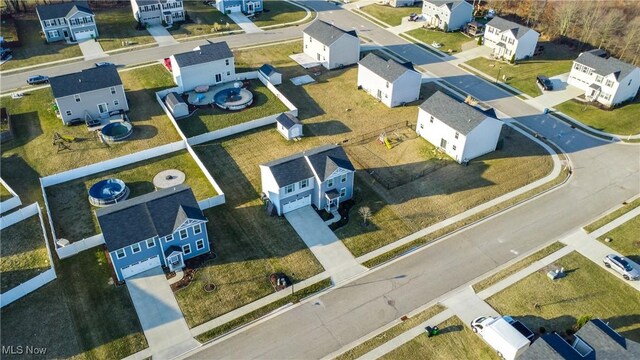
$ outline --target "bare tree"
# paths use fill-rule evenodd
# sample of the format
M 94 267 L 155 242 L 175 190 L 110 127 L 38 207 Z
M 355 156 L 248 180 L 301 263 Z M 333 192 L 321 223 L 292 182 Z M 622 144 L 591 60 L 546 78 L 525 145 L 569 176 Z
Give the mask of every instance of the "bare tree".
M 629 58 L 632 59 L 632 63 L 636 64 L 637 56 L 639 49 L 640 45 L 640 41 L 638 38 L 640 35 L 640 16 L 636 16 L 628 23 L 624 30 L 625 36 L 623 39 L 619 56 L 622 60 L 628 53 L 634 54 Z
M 359 208 L 358 212 L 361 216 L 363 219 L 363 225 L 367 225 L 367 220 L 372 216 L 370 208 L 366 206 L 364 206 Z
M 527 26 L 531 26 L 537 24 L 541 16 L 544 12 L 547 4 L 547 0 L 531 0 L 529 6 L 528 10 L 525 14 L 526 22 Z
M 583 49 L 586 44 L 590 44 L 593 36 L 601 25 L 600 21 L 603 17 L 603 11 L 602 2 L 597 1 L 593 2 L 588 1 L 583 3 L 578 17 L 579 19 L 581 29 L 579 38 L 582 43 Z
M 619 9 L 612 9 L 605 14 L 598 24 L 598 29 L 597 34 L 599 38 L 598 48 L 607 47 L 610 52 L 614 52 L 613 48 L 607 46 L 612 38 L 614 38 L 618 31 L 620 31 L 622 27 L 624 17 L 624 13 Z
M 4 0 L 4 2 L 9 13 L 15 13 L 19 11 L 19 0 Z
M 562 37 L 567 37 L 570 30 L 574 28 L 576 23 L 576 18 L 582 5 L 582 2 L 576 1 L 564 1 L 562 2 L 558 2 L 554 4 L 555 8 L 555 28 L 558 35 Z M 554 27 L 550 27 L 553 29 Z

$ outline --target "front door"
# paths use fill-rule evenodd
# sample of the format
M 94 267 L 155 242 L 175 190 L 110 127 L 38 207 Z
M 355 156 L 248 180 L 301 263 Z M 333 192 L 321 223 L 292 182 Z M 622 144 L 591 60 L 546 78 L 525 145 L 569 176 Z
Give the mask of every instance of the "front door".
M 167 263 L 170 271 L 175 271 L 183 268 L 184 266 L 183 254 L 179 252 L 173 252 L 167 259 Z
M 317 53 L 317 60 L 320 61 L 321 61 L 321 54 L 319 53 Z
M 98 104 L 98 109 L 101 116 L 108 114 L 108 108 L 106 103 L 100 103 L 102 104 Z
M 172 16 L 170 15 L 165 15 L 165 22 L 168 24 L 172 24 Z
M 215 74 L 215 82 L 218 83 L 222 81 L 222 74 Z
M 248 5 L 247 3 L 247 12 L 249 13 L 253 13 L 254 11 L 254 5 L 253 3 L 249 3 Z
M 69 34 L 67 30 L 65 29 L 64 28 L 63 33 L 64 38 L 68 38 L 69 36 Z

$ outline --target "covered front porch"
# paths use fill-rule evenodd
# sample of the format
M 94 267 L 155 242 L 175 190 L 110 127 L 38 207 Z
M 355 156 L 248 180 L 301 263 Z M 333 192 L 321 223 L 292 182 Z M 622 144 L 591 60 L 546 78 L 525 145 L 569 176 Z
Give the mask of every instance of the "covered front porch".
M 164 251 L 165 258 L 165 262 L 170 272 L 181 270 L 185 266 L 184 261 L 184 255 L 182 249 L 178 246 L 172 246 L 168 248 Z
M 324 193 L 325 198 L 326 200 L 326 204 L 324 208 L 326 211 L 332 213 L 337 211 L 340 204 L 340 194 L 335 188 Z

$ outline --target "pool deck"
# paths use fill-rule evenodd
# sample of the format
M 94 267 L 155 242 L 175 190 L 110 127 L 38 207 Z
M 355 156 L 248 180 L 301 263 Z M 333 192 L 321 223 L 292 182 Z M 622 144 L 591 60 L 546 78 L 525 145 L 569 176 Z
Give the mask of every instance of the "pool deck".
M 113 123 L 124 122 L 126 118 L 127 120 L 126 114 L 120 114 L 116 115 L 110 116 L 106 118 L 97 119 L 95 120 L 100 120 L 100 124 L 95 126 L 88 127 L 88 131 L 92 132 L 93 131 L 99 131 L 105 126 L 111 123 Z
M 242 81 L 234 81 L 216 85 L 210 86 L 208 90 L 205 92 L 198 93 L 193 90 L 185 92 L 188 96 L 187 103 L 193 105 L 197 106 L 208 105 L 214 103 L 214 97 L 219 91 L 230 88 L 234 88 L 234 83 Z M 199 102 L 197 99 L 198 96 L 204 96 Z

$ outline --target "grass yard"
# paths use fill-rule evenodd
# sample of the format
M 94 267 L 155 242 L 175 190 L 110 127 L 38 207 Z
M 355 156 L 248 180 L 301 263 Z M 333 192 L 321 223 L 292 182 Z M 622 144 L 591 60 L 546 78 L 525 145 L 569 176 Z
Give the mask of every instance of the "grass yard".
M 11 42 L 19 40 L 17 29 L 15 22 L 13 18 L 7 17 L 3 17 L 0 22 L 0 36 L 2 36 L 5 42 Z
M 250 89 L 253 94 L 253 102 L 251 106 L 241 111 L 229 111 L 214 107 L 203 109 L 198 109 L 196 113 L 189 117 L 179 120 L 178 124 L 187 137 L 190 137 L 220 129 L 265 117 L 271 115 L 287 111 L 288 109 L 267 87 L 257 80 L 252 80 Z
M 521 321 L 531 329 L 537 329 L 542 326 L 546 328 L 547 332 L 554 331 L 562 332 L 572 327 L 581 316 L 590 315 L 594 318 L 599 318 L 606 322 L 623 336 L 634 341 L 640 341 L 640 315 L 637 308 L 640 303 L 640 293 L 634 290 L 619 277 L 608 272 L 575 251 L 555 262 L 555 268 L 564 267 L 567 272 L 567 277 L 555 282 L 548 279 L 546 273 L 551 267 L 545 268 L 527 277 L 521 281 L 488 299 L 488 303 L 501 314 L 508 314 Z
M 363 12 L 391 26 L 396 26 L 401 25 L 403 17 L 406 17 L 413 13 L 421 13 L 422 9 L 422 6 L 401 7 L 395 8 L 391 6 L 387 5 L 372 4 L 363 7 L 359 9 Z
M 578 56 L 578 53 L 569 49 L 565 46 L 547 42 L 542 44 L 545 48 L 544 52 L 540 55 L 527 60 L 519 60 L 515 66 L 499 60 L 491 60 L 483 57 L 475 58 L 464 63 L 488 75 L 493 79 L 495 79 L 499 71 L 500 81 L 505 83 L 532 97 L 536 97 L 543 94 L 536 82 L 536 76 L 541 74 L 550 77 L 569 72 L 571 68 L 573 60 Z M 503 76 L 507 76 L 507 81 L 503 81 Z
M 440 50 L 446 53 L 457 52 L 462 51 L 462 45 L 469 42 L 474 43 L 477 41 L 464 35 L 460 32 L 446 32 L 430 30 L 422 28 L 418 28 L 407 32 L 405 34 L 409 35 L 429 45 L 435 42 L 443 44 Z
M 584 229 L 588 234 L 598 229 L 614 220 L 632 210 L 640 206 L 640 198 L 636 199 L 623 205 L 619 208 L 584 227 Z
M 136 22 L 132 15 L 131 8 L 129 6 L 121 8 L 111 8 L 104 10 L 96 10 L 95 13 L 99 34 L 99 41 L 104 51 L 114 50 L 128 47 L 132 45 L 140 45 L 154 43 L 154 38 L 149 34 L 147 30 L 136 30 Z
M 176 39 L 180 39 L 188 37 L 203 35 L 209 35 L 213 34 L 217 31 L 229 31 L 241 29 L 233 20 L 219 11 L 214 7 L 205 4 L 201 1 L 184 1 L 184 7 L 185 11 L 192 21 L 188 23 L 183 23 L 178 27 L 173 27 L 170 31 L 171 35 Z
M 170 154 L 74 180 L 46 188 L 48 200 L 56 232 L 58 238 L 64 238 L 73 242 L 99 233 L 99 226 L 93 212 L 97 209 L 90 204 L 87 197 L 88 191 L 92 185 L 101 180 L 109 178 L 117 178 L 123 180 L 130 190 L 129 199 L 155 191 L 155 188 L 152 181 L 154 176 L 161 171 L 169 169 L 177 169 L 185 173 L 186 177 L 185 183 L 191 187 L 197 200 L 202 200 L 217 195 L 215 191 L 189 153 L 185 149 Z
M 50 268 L 50 264 L 39 217 L 37 215 L 28 218 L 4 229 L 1 232 L 2 245 L 0 248 L 0 293 L 4 292 L 34 277 Z
M 640 263 L 640 239 L 638 232 L 640 228 L 640 216 L 637 216 L 609 232 L 597 238 L 606 245 L 637 263 Z M 613 240 L 608 243 L 604 242 L 604 238 L 610 238 Z
M 257 16 L 253 22 L 259 27 L 278 25 L 299 21 L 305 18 L 306 14 L 306 11 L 298 6 L 292 4 L 284 1 L 264 1 L 264 11 Z
M 437 325 L 440 330 L 440 334 L 430 338 L 424 333 L 415 338 L 409 342 L 399 347 L 382 357 L 383 360 L 399 359 L 416 360 L 421 359 L 438 360 L 461 359 L 476 359 L 480 360 L 495 359 L 499 359 L 496 353 L 477 335 L 457 317 L 450 318 L 442 323 Z
M 13 196 L 9 191 L 4 185 L 0 184 L 0 202 L 6 201 L 7 200 L 13 197 Z
M 18 35 L 21 43 L 20 47 L 13 49 L 13 59 L 1 65 L 0 68 L 2 71 L 54 61 L 68 59 L 81 56 L 83 55 L 78 45 L 67 45 L 64 41 L 60 41 L 48 44 L 40 35 L 41 28 L 37 16 L 34 12 L 14 17 L 18 30 Z
M 589 105 L 585 107 L 585 104 L 575 100 L 570 100 L 556 106 L 556 109 L 566 114 L 588 126 L 594 129 L 617 135 L 632 135 L 640 133 L 640 121 L 637 120 L 640 113 L 640 99 L 636 99 L 634 102 L 612 110 L 605 110 Z

